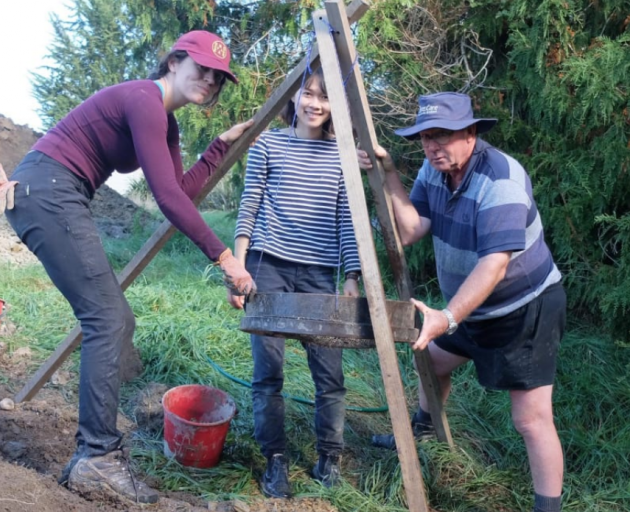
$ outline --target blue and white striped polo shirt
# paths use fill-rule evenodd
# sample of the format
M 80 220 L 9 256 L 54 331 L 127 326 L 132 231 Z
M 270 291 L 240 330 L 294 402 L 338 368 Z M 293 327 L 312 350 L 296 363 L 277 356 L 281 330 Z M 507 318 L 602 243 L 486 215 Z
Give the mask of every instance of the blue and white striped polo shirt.
M 249 151 L 244 192 L 241 199 L 235 237 L 245 236 L 250 238 L 250 249 L 261 251 L 283 259 L 298 263 L 337 267 L 340 263 L 340 250 L 345 272 L 361 269 L 336 140 L 317 140 L 292 138 L 276 129 L 264 133 Z
M 513 251 L 505 277 L 481 306 L 474 311 L 467 320 L 473 321 L 504 316 L 534 299 L 546 288 L 562 279 L 544 239 L 542 222 L 533 197 L 531 181 L 524 168 L 513 158 L 478 138 L 464 178 L 457 191 L 451 192 L 446 181 L 446 174 L 435 170 L 426 159 L 411 190 L 410 198 L 420 216 L 430 219 L 439 284 L 446 301 L 451 299 L 482 257 L 496 252 Z

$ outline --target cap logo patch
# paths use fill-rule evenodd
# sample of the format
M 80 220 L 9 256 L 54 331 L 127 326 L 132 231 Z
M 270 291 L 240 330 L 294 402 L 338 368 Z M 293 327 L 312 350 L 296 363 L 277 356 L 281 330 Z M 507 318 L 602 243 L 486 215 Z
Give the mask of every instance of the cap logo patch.
M 226 58 L 227 54 L 227 48 L 225 44 L 221 41 L 216 41 L 212 43 L 212 51 L 214 55 L 222 60 Z
M 434 114 L 437 114 L 439 107 L 440 106 L 434 105 L 428 105 L 426 106 L 420 107 L 419 110 L 418 116 Z

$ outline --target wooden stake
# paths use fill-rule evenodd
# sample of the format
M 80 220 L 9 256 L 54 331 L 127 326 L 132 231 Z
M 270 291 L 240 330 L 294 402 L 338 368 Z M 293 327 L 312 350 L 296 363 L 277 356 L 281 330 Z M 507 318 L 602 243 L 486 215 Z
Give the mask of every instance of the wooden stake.
M 408 300 L 413 297 L 413 288 L 405 256 L 395 224 L 395 219 L 385 179 L 384 171 L 381 162 L 375 156 L 374 149 L 377 145 L 376 135 L 364 85 L 358 63 L 356 61 L 356 53 L 349 24 L 342 14 L 343 4 L 338 0 L 326 0 L 325 5 L 328 18 L 335 29 L 334 38 L 341 68 L 342 76 L 346 78 L 346 91 L 348 103 L 361 148 L 367 152 L 373 165 L 373 171 L 367 173 L 369 183 L 372 190 L 377 213 L 390 264 L 392 268 L 400 300 Z M 429 405 L 429 409 L 436 432 L 437 438 L 453 447 L 453 442 L 442 402 L 440 389 L 428 351 L 414 352 L 416 365 Z
M 407 418 L 408 414 L 403 385 L 401 380 L 392 332 L 385 306 L 386 301 L 372 234 L 372 229 L 366 204 L 361 173 L 358 164 L 350 115 L 346 101 L 344 87 L 335 45 L 329 31 L 329 25 L 325 11 L 316 11 L 313 15 L 314 24 L 320 51 L 321 60 L 339 151 L 358 248 L 364 283 L 390 414 L 394 418 Z M 409 510 L 413 512 L 429 512 L 414 438 L 409 421 L 394 421 L 393 426 Z

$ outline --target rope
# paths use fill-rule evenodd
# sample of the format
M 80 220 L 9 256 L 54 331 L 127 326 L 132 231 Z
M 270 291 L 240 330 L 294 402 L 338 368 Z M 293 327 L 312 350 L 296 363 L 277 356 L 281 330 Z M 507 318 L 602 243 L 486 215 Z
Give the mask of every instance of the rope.
M 354 68 L 358 61 L 358 52 L 357 52 L 354 59 L 350 69 L 347 74 L 343 81 L 343 85 L 345 89 L 345 87 L 354 69 Z M 336 31 L 333 26 L 329 23 L 327 19 L 322 18 L 321 21 L 325 23 L 328 27 L 328 31 L 334 41 L 334 34 Z
M 208 356 L 206 356 L 208 363 L 218 372 L 225 377 L 234 382 L 250 389 L 252 388 L 252 384 L 249 382 L 232 375 L 226 371 L 216 363 Z M 387 406 L 368 408 L 353 406 L 347 406 L 344 408 L 348 411 L 371 413 L 379 413 L 389 411 Z M 280 394 L 285 398 L 304 404 L 313 406 L 316 404 L 313 400 L 295 396 L 285 393 Z

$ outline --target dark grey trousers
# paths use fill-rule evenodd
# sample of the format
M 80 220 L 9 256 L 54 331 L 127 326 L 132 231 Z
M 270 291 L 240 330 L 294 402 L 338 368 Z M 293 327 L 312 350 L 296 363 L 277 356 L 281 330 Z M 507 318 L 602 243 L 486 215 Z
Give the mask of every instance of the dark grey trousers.
M 116 426 L 120 382 L 119 371 L 121 349 L 124 343 L 131 343 L 135 326 L 134 316 L 109 264 L 89 209 L 90 193 L 85 183 L 64 166 L 39 152 L 33 151 L 28 154 L 12 175 L 12 180 L 20 181 L 15 190 L 15 208 L 7 213 L 7 218 L 19 237 L 39 259 L 53 282 L 71 305 L 82 330 L 79 402 L 79 424 L 76 436 L 78 454 L 89 457 L 106 454 L 119 447 L 122 437 Z
M 284 380 L 283 366 L 284 362 L 285 339 L 267 336 L 251 335 L 251 343 L 254 365 L 252 387 L 255 438 L 261 448 L 261 452 L 268 458 L 277 453 L 284 453 L 286 449 L 285 418 L 285 406 L 282 391 Z M 317 452 L 322 455 L 339 455 L 343 449 L 343 436 L 345 417 L 345 391 L 342 364 L 342 349 L 325 347 L 303 343 L 315 388 L 315 430 L 317 438 Z M 245 266 L 254 278 L 260 293 L 313 293 L 334 294 L 335 288 L 333 269 L 317 265 L 308 265 L 296 263 L 274 257 L 257 251 L 249 251 Z

